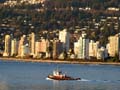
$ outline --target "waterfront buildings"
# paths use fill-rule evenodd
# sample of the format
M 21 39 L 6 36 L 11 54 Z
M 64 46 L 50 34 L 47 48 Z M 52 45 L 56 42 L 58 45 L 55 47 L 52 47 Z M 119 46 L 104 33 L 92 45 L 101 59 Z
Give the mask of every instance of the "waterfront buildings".
M 101 46 L 100 47 L 99 41 L 94 42 L 92 39 L 89 43 L 89 55 L 90 59 L 96 59 L 94 58 L 103 60 L 106 59 L 108 56 L 108 51 L 105 47 Z
M 28 35 L 22 35 L 20 39 L 11 38 L 10 35 L 5 35 L 5 49 L 3 53 L 3 56 L 12 56 L 25 58 L 24 57 L 40 58 L 44 58 L 61 59 L 69 58 L 74 59 L 103 59 L 103 60 L 107 58 L 109 54 L 109 57 L 114 57 L 118 54 L 119 56 L 120 42 L 120 38 L 118 34 L 109 37 L 109 42 L 106 47 L 101 46 L 99 42 L 99 41 L 94 42 L 93 40 L 89 40 L 85 32 L 82 32 L 81 36 L 79 37 L 77 42 L 73 42 L 74 44 L 74 48 L 71 48 L 69 47 L 70 43 L 70 34 L 65 30 L 59 32 L 59 38 L 55 38 L 52 40 L 42 37 L 36 41 L 36 38 L 35 33 L 31 33 L 31 34 L 27 36 Z M 73 50 L 72 54 L 71 51 L 71 50 Z

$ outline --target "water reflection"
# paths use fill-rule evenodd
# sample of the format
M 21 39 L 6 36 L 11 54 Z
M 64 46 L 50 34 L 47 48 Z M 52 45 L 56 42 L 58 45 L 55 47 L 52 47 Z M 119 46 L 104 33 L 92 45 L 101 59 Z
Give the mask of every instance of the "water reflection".
M 62 81 L 57 81 L 53 80 L 53 90 L 68 90 L 67 86 L 65 86 L 64 81 L 60 82 Z
M 60 82 L 56 80 L 52 80 L 53 86 L 53 90 L 58 90 L 60 88 L 60 84 L 59 86 Z

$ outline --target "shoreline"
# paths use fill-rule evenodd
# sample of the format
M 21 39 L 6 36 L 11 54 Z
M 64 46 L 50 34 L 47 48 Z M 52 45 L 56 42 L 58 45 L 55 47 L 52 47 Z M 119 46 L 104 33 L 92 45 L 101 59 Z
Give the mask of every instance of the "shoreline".
M 118 62 L 96 62 L 90 61 L 92 62 L 88 61 L 80 61 L 74 60 L 76 61 L 71 60 L 73 61 L 63 60 L 58 60 L 44 59 L 46 60 L 42 59 L 34 59 L 30 58 L 26 59 L 22 58 L 10 58 L 12 57 L 8 58 L 4 57 L 0 57 L 0 60 L 3 61 L 12 61 L 25 62 L 29 62 L 42 63 L 52 63 L 65 64 L 89 64 L 87 65 L 91 64 L 98 65 L 96 64 L 101 65 L 120 65 L 120 63 Z

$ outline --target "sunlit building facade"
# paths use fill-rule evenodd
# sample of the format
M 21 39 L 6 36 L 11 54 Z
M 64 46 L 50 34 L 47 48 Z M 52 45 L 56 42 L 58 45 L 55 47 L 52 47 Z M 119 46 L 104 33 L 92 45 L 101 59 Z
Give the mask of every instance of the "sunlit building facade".
M 14 38 L 11 42 L 11 56 L 16 56 L 18 53 L 18 41 L 15 39 Z
M 11 50 L 11 39 L 10 35 L 5 35 L 5 49 L 3 55 L 4 56 L 10 56 Z
M 26 35 L 24 35 L 20 38 L 18 48 L 18 57 L 21 57 L 22 56 L 24 51 L 23 50 L 26 40 Z
M 92 57 L 90 58 L 95 57 L 96 59 L 98 50 L 100 47 L 99 41 L 95 42 L 92 40 L 89 42 L 89 56 Z
M 77 43 L 76 41 L 74 44 L 74 51 L 75 53 L 77 58 L 80 59 L 89 59 L 89 39 L 86 39 L 86 33 L 82 33 L 82 37 L 81 35 L 79 39 Z
M 62 41 L 63 45 L 63 50 L 67 52 L 69 51 L 70 43 L 70 33 L 66 31 L 68 30 L 65 29 L 59 32 L 59 39 L 61 43 Z
M 117 33 L 115 36 L 110 36 L 109 39 L 109 43 L 107 45 L 108 52 L 110 57 L 115 57 L 113 56 L 118 55 L 119 49 L 119 37 Z
M 34 56 L 35 54 L 35 33 L 32 32 L 30 35 L 30 47 L 31 55 Z
M 40 43 L 41 42 L 37 41 L 35 43 L 35 53 L 34 57 L 39 57 L 40 49 Z

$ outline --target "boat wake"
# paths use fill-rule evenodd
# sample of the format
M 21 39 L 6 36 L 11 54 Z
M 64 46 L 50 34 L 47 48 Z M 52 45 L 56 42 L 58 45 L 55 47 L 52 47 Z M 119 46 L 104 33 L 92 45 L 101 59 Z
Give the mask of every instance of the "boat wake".
M 82 79 L 80 80 L 76 80 L 79 81 L 86 82 L 90 82 L 91 80 L 86 79 Z
M 82 80 L 78 80 L 76 81 L 87 82 L 112 82 L 109 80 L 92 80 L 84 79 L 80 79 Z
M 52 79 L 51 79 L 47 77 L 46 80 L 54 80 Z
M 120 80 L 114 80 L 116 81 L 110 80 L 91 80 L 85 79 L 81 79 L 79 80 L 73 80 L 72 81 L 73 81 L 84 82 L 97 83 L 120 83 Z M 50 80 L 55 81 L 57 80 L 51 79 L 47 77 L 46 80 Z M 62 80 L 65 81 L 67 80 Z M 66 81 L 71 81 L 69 80 Z M 57 81 L 59 81 L 58 79 Z M 61 80 L 60 79 L 60 81 L 61 81 Z
M 92 80 L 84 79 L 80 79 L 82 80 L 78 80 L 76 81 L 87 82 L 110 82 L 110 80 Z
M 85 82 L 98 83 L 120 83 L 120 80 L 90 80 L 86 79 L 82 79 L 80 80 L 76 80 L 78 81 Z

